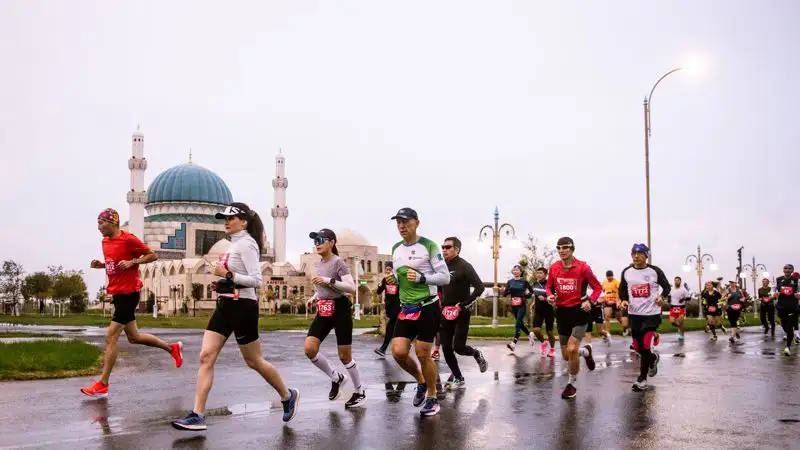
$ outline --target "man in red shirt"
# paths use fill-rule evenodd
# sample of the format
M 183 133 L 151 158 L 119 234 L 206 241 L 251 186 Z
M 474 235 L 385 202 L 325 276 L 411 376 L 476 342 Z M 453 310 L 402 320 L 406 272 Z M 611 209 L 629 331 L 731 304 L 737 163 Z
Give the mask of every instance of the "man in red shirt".
M 119 336 L 124 329 L 130 343 L 160 348 L 170 353 L 177 367 L 182 366 L 182 342 L 169 344 L 152 335 L 139 332 L 134 313 L 138 305 L 142 283 L 139 278 L 138 265 L 156 261 L 157 255 L 137 237 L 120 229 L 119 222 L 119 214 L 109 207 L 98 215 L 98 228 L 103 236 L 102 245 L 104 261 L 92 260 L 89 266 L 94 269 L 105 269 L 108 277 L 107 293 L 111 295 L 115 310 L 106 334 L 103 372 L 100 380 L 88 387 L 82 388 L 81 392 L 89 396 L 99 398 L 107 397 L 110 374 L 117 357 Z
M 569 373 L 569 381 L 562 394 L 562 398 L 567 399 L 576 397 L 576 381 L 580 366 L 579 357 L 583 356 L 590 372 L 596 368 L 590 344 L 580 348 L 581 341 L 587 328 L 587 324 L 590 319 L 589 313 L 602 292 L 602 287 L 588 264 L 573 257 L 574 243 L 570 237 L 561 237 L 556 246 L 560 259 L 550 266 L 546 287 L 549 302 L 556 305 L 556 318 L 561 347 L 562 357 L 568 361 Z M 587 297 L 586 292 L 589 285 L 592 289 L 592 294 Z

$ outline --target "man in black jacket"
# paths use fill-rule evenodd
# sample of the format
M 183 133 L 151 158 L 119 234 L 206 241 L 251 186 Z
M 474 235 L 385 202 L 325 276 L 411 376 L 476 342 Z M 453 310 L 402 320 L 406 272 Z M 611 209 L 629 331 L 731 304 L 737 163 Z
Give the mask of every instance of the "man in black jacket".
M 798 315 L 800 312 L 800 305 L 798 302 L 798 296 L 800 289 L 798 282 L 799 275 L 795 272 L 793 264 L 786 264 L 783 268 L 784 275 L 776 278 L 776 290 L 773 294 L 773 298 L 777 300 L 776 305 L 783 329 L 786 334 L 786 346 L 783 351 L 784 355 L 791 356 L 791 346 L 796 337 L 796 333 L 798 328 Z
M 388 319 L 385 330 L 385 335 L 383 343 L 380 347 L 374 350 L 380 357 L 384 357 L 393 337 L 393 334 L 398 315 L 400 311 L 399 289 L 393 273 L 393 263 L 390 261 L 385 261 L 384 277 L 381 281 L 377 289 L 377 295 L 384 294 L 385 313 Z
M 470 321 L 470 313 L 469 309 L 484 290 L 483 284 L 472 265 L 460 257 L 461 241 L 455 237 L 447 237 L 442 246 L 443 254 L 451 276 L 449 284 L 440 287 L 443 320 L 441 322 L 439 336 L 443 353 L 448 366 L 452 373 L 446 384 L 447 389 L 464 388 L 465 382 L 460 370 L 455 354 L 474 357 L 482 373 L 487 370 L 488 365 L 481 351 L 466 345 Z

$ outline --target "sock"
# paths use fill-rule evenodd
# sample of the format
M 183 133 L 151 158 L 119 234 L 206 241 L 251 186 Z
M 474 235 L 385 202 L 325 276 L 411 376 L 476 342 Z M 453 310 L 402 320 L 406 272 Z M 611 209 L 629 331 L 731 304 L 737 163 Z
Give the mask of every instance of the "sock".
M 289 392 L 286 397 L 281 397 L 281 401 L 286 401 L 290 400 L 291 396 L 291 392 L 287 390 Z
M 568 384 L 572 384 L 574 386 L 576 385 L 577 377 L 577 375 L 575 375 L 569 374 L 568 380 Z
M 205 418 L 205 415 L 203 414 L 198 413 L 193 410 L 191 411 L 201 418 Z
M 348 372 L 353 383 L 354 388 L 357 392 L 362 390 L 360 376 L 355 360 L 351 360 L 351 362 L 344 366 Z
M 584 348 L 586 347 L 581 347 L 579 351 L 579 354 L 581 357 L 585 357 L 589 355 L 588 349 Z
M 324 373 L 334 382 L 338 381 L 339 376 L 331 367 L 326 357 L 320 351 L 315 358 L 311 359 L 311 362 Z

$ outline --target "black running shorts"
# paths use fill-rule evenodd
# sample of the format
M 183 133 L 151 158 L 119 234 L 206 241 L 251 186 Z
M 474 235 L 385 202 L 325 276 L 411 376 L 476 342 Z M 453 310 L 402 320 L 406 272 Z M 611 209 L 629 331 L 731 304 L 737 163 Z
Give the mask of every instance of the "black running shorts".
M 580 305 L 569 307 L 560 307 L 556 308 L 556 314 L 557 328 L 559 336 L 567 339 L 572 336 L 581 339 L 584 335 L 589 317 L 588 313 L 582 309 Z
M 206 330 L 218 333 L 227 339 L 233 332 L 238 345 L 246 345 L 259 339 L 258 323 L 259 315 L 259 306 L 257 301 L 253 299 L 241 298 L 237 300 L 224 298 L 220 298 L 217 302 L 217 307 L 211 317 L 207 326 Z
M 133 292 L 135 293 L 123 294 L 116 294 L 112 295 L 112 303 L 114 306 L 114 312 L 112 317 L 112 321 L 125 325 L 136 320 L 135 317 L 135 311 L 138 306 L 140 298 L 140 292 Z
M 421 342 L 432 343 L 439 330 L 441 315 L 441 310 L 438 301 L 423 307 L 417 320 L 413 321 L 407 320 L 402 320 L 398 317 L 395 327 L 393 338 L 406 338 L 410 340 L 416 339 Z
M 351 313 L 351 304 L 349 299 L 345 296 L 334 299 L 334 310 L 332 316 L 328 317 L 322 317 L 317 313 L 309 328 L 307 336 L 317 338 L 322 342 L 333 329 L 336 335 L 337 345 L 351 345 L 352 341 L 353 321 Z
M 555 316 L 555 308 L 546 301 L 536 301 L 534 305 L 534 311 L 533 328 L 541 328 L 544 323 L 548 332 L 553 331 Z

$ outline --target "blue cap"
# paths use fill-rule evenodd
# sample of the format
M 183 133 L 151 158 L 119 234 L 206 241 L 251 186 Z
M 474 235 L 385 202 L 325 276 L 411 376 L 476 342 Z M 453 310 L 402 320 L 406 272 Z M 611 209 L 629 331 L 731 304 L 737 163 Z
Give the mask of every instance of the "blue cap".
M 645 244 L 641 243 L 635 243 L 632 248 L 631 253 L 643 253 L 649 256 L 650 250 Z

